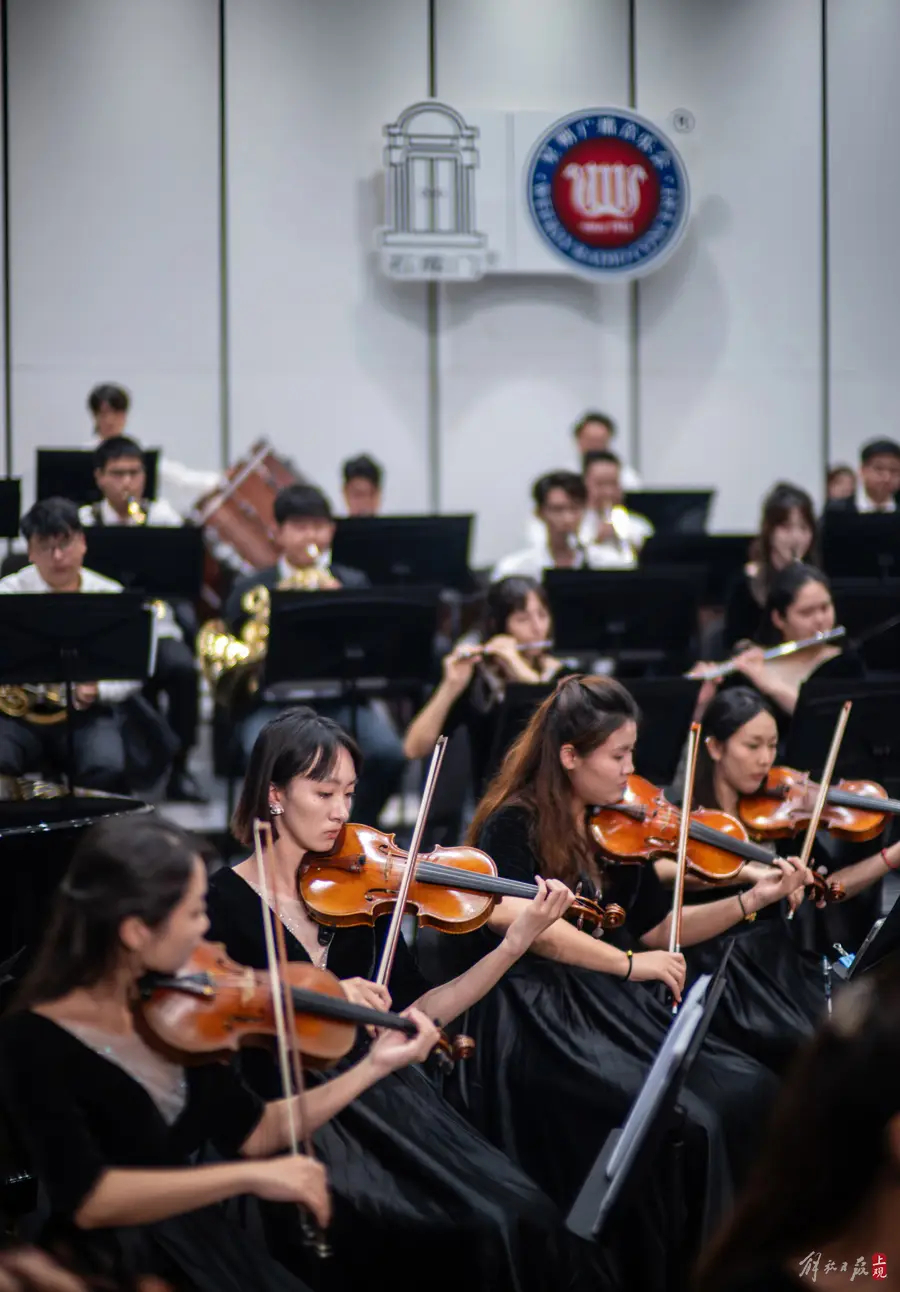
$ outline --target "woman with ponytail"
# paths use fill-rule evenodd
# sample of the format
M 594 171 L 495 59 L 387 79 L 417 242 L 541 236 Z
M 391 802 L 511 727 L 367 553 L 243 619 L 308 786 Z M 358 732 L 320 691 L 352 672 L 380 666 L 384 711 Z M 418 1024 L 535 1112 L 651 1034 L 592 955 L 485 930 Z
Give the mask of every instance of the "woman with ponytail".
M 531 950 L 473 1012 L 469 1025 L 477 1044 L 466 1075 L 468 1111 L 478 1128 L 522 1165 L 560 1205 L 571 1205 L 609 1131 L 623 1123 L 671 1024 L 671 999 L 680 1000 L 685 976 L 684 956 L 667 951 L 671 901 L 650 866 L 610 864 L 599 858 L 587 825 L 591 808 L 620 800 L 631 772 L 639 712 L 629 692 L 614 679 L 578 675 L 564 680 L 540 707 L 512 749 L 476 811 L 469 839 L 493 857 L 503 877 L 532 882 L 537 872 L 627 909 L 626 927 L 600 939 L 561 921 L 536 939 Z M 677 1162 L 665 1151 L 627 1231 L 634 1286 L 676 1287 L 699 1227 L 728 1199 L 732 1178 L 745 1170 L 776 1083 L 767 1070 L 722 1042 L 710 1038 L 697 1059 L 682 1099 L 684 1148 Z M 716 934 L 737 921 L 732 903 L 684 910 L 682 940 L 685 945 Z M 488 937 L 500 935 L 518 910 L 518 899 L 503 898 L 492 915 Z M 787 866 L 770 885 L 769 900 L 777 900 L 803 880 Z M 669 1004 L 663 1004 L 658 984 L 665 986 Z

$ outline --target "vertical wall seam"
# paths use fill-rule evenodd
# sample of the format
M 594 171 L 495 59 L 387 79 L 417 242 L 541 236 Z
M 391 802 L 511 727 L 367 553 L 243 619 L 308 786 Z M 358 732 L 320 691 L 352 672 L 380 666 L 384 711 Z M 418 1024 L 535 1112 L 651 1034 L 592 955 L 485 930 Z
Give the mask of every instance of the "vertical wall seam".
M 218 91 L 218 159 L 219 181 L 218 201 L 219 285 L 219 450 L 220 468 L 225 469 L 231 460 L 230 351 L 229 249 L 228 192 L 227 69 L 226 64 L 226 0 L 219 0 L 218 44 L 219 50 Z
M 642 470 L 641 432 L 640 308 L 641 304 L 640 281 L 635 279 L 629 285 L 628 333 L 629 397 L 631 430 L 630 439 L 630 459 L 637 471 Z M 629 0 L 628 45 L 628 106 L 633 109 L 637 109 L 637 93 L 636 0 Z
M 821 236 L 821 435 L 822 468 L 821 479 L 826 475 L 831 459 L 831 371 L 832 357 L 831 334 L 830 233 L 830 184 L 828 38 L 828 0 L 821 1 L 821 120 L 822 142 L 821 166 L 822 178 Z
M 427 389 L 427 465 L 429 509 L 438 513 L 441 503 L 441 418 L 439 350 L 441 310 L 440 284 L 434 281 L 426 283 Z M 427 37 L 427 93 L 429 97 L 437 97 L 437 41 L 436 0 L 428 0 Z
M 5 384 L 3 418 L 4 474 L 10 476 L 13 471 L 12 392 L 11 278 L 10 225 L 9 95 L 8 82 L 9 61 L 8 54 L 8 13 L 7 0 L 0 0 L 0 40 L 2 47 L 0 58 L 0 143 L 2 149 L 2 222 L 3 323 L 4 327 L 4 346 L 3 359 Z

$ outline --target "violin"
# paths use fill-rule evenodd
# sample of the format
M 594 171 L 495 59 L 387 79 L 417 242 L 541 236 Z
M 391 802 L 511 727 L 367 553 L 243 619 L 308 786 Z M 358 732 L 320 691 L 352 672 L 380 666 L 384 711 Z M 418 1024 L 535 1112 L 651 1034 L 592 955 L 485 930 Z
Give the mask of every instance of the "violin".
M 135 1019 L 148 1042 L 183 1063 L 202 1062 L 276 1036 L 277 1026 L 270 973 L 243 966 L 229 958 L 222 944 L 203 941 L 195 950 L 180 975 L 147 975 L 143 980 Z M 414 1022 L 399 1015 L 353 1004 L 348 1000 L 336 975 L 308 964 L 290 962 L 286 967 L 293 1008 L 293 1028 L 305 1065 L 324 1070 L 348 1054 L 354 1045 L 358 1025 L 395 1029 L 413 1037 L 417 1032 Z M 434 1053 L 443 1064 L 467 1057 L 474 1047 L 469 1037 L 456 1037 L 453 1042 L 443 1035 Z
M 776 839 L 789 837 L 806 828 L 811 816 L 806 793 L 811 786 L 809 775 L 786 767 L 772 767 L 762 786 L 755 794 L 741 796 L 738 809 L 740 818 L 752 835 L 759 838 Z M 889 799 L 884 788 L 875 782 L 863 780 L 840 780 L 828 790 L 820 824 L 837 838 L 861 842 L 873 839 L 882 832 L 887 816 L 900 813 L 900 801 Z
M 299 893 L 316 922 L 331 926 L 373 925 L 380 916 L 392 910 L 409 862 L 409 854 L 397 845 L 394 837 L 374 828 L 350 823 L 345 825 L 329 853 L 307 855 L 300 867 Z M 491 857 L 474 847 L 464 845 L 450 848 L 438 847 L 428 854 L 418 854 L 405 908 L 415 914 L 420 924 L 446 933 L 468 933 L 483 926 L 501 896 L 533 899 L 538 893 L 537 885 L 501 878 Z M 604 907 L 592 900 L 577 896 L 567 915 L 580 929 L 617 928 L 625 921 L 625 911 L 614 903 Z
M 616 862 L 638 864 L 673 855 L 677 848 L 683 811 L 666 799 L 662 791 L 644 778 L 631 774 L 623 799 L 617 804 L 596 809 L 590 818 L 589 827 L 593 838 L 607 856 Z M 742 821 L 719 810 L 701 808 L 690 812 L 686 864 L 688 869 L 705 880 L 725 884 L 736 880 L 747 860 L 773 866 L 771 853 L 751 842 Z M 839 901 L 845 896 L 842 888 L 817 875 L 813 886 L 815 901 Z

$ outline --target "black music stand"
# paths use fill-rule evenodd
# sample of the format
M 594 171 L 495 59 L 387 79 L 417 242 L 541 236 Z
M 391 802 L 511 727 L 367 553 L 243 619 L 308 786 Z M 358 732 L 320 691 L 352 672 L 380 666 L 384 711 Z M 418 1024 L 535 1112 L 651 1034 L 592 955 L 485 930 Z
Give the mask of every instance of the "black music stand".
M 89 568 L 116 580 L 126 587 L 166 601 L 197 601 L 203 578 L 204 548 L 202 531 L 192 526 L 174 527 L 147 526 L 92 526 L 85 530 L 87 551 L 84 564 Z
M 556 641 L 563 651 L 586 651 L 613 656 L 618 662 L 657 666 L 666 661 L 675 673 L 689 662 L 689 646 L 697 627 L 698 586 L 704 575 L 693 567 L 658 567 L 634 570 L 545 570 L 544 580 L 554 620 Z
M 0 479 L 0 538 L 13 539 L 18 537 L 21 512 L 21 481 L 17 478 Z
M 37 481 L 36 496 L 39 501 L 49 497 L 63 497 L 80 505 L 98 502 L 102 497 L 94 478 L 94 449 L 37 449 Z M 141 453 L 146 475 L 144 497 L 150 500 L 156 499 L 159 449 L 143 449 Z
M 650 490 L 628 491 L 624 497 L 624 504 L 627 509 L 645 517 L 653 524 L 656 533 L 701 533 L 705 531 L 712 500 L 716 491 L 712 489 L 700 490 Z
M 885 672 L 900 672 L 900 578 L 883 579 L 865 578 L 841 578 L 832 581 L 832 593 L 835 604 L 837 621 L 845 627 L 850 638 L 855 641 L 868 668 Z
M 846 700 L 854 701 L 837 760 L 835 778 L 874 779 L 881 783 L 900 784 L 900 679 L 822 679 L 813 675 L 801 688 L 788 735 L 785 757 L 787 766 L 809 770 L 814 777 L 821 774 L 840 709 Z
M 3 629 L 0 639 L 0 684 L 29 684 L 63 681 L 66 695 L 66 781 L 69 794 L 74 793 L 73 689 L 76 682 L 144 680 L 154 672 L 154 615 L 141 594 L 125 592 L 107 593 L 9 594 L 0 601 Z
M 703 567 L 705 575 L 701 604 L 709 606 L 724 606 L 729 586 L 746 564 L 752 539 L 752 535 L 665 532 L 651 535 L 641 549 L 639 559 L 641 567 L 680 566 Z
M 724 987 L 725 968 L 733 946 L 733 940 L 728 943 L 715 975 L 701 975 L 688 992 L 624 1124 L 610 1132 L 567 1217 L 566 1224 L 569 1231 L 584 1239 L 597 1241 L 613 1215 L 632 1195 L 641 1180 L 652 1167 L 660 1145 L 675 1120 L 677 1100 L 694 1060 L 705 1038 L 711 1019 Z
M 374 586 L 434 586 L 468 592 L 474 589 L 474 581 L 468 564 L 473 515 L 351 517 L 338 519 L 332 547 L 332 562 L 365 572 Z
M 319 591 L 274 591 L 271 595 L 270 628 L 263 682 L 264 690 L 305 682 L 336 682 L 342 699 L 350 705 L 355 733 L 357 707 L 365 697 L 418 688 L 433 672 L 439 589 L 432 587 L 402 588 L 343 589 Z
M 845 577 L 900 578 L 900 512 L 864 514 L 826 509 L 822 519 L 822 551 L 824 568 L 831 577 Z

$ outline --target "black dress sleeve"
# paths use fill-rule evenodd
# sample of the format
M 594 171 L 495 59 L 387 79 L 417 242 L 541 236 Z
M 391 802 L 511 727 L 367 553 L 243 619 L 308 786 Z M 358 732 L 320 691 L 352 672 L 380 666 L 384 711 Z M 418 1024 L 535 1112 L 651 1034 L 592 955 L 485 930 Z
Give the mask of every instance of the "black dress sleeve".
M 0 1072 L 5 1104 L 14 1118 L 15 1127 L 21 1134 L 35 1173 L 46 1189 L 53 1211 L 66 1216 L 74 1215 L 110 1165 L 90 1127 L 83 1108 L 72 1093 L 75 1072 L 54 1049 L 51 1029 L 54 1025 L 33 1015 L 23 1014 L 6 1021 L 0 1031 Z
M 225 1159 L 235 1159 L 239 1154 L 242 1146 L 257 1125 L 265 1109 L 265 1103 L 240 1077 L 235 1066 L 230 1063 L 209 1063 L 188 1071 L 191 1085 L 191 1109 L 197 1113 L 188 1120 L 189 1134 L 195 1142 L 184 1145 L 189 1152 L 207 1141 L 211 1142 Z
M 671 911 L 672 895 L 661 883 L 652 864 L 636 865 L 616 865 L 606 866 L 606 881 L 603 885 L 604 900 L 620 904 L 626 911 L 625 931 L 630 939 L 639 939 L 662 922 Z
M 510 806 L 499 809 L 487 819 L 479 835 L 477 846 L 494 860 L 501 877 L 533 884 L 540 868 L 531 844 L 529 834 L 529 815 L 525 809 L 517 806 Z

